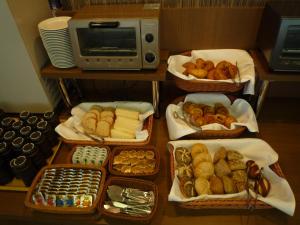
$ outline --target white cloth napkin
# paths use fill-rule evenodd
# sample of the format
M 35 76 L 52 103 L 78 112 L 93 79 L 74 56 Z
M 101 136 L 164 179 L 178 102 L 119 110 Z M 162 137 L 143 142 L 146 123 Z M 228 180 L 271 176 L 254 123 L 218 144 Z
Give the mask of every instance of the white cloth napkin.
M 202 58 L 205 60 L 211 60 L 215 65 L 221 61 L 225 60 L 230 62 L 235 65 L 237 62 L 238 68 L 240 73 L 241 83 L 246 83 L 244 90 L 244 94 L 254 95 L 255 81 L 255 72 L 253 59 L 251 57 L 245 50 L 235 49 L 216 49 L 212 50 L 194 50 L 191 52 L 191 56 L 174 55 L 169 57 L 168 62 L 168 71 L 173 74 L 173 75 L 185 80 L 197 80 L 207 82 L 215 82 L 207 79 L 199 79 L 191 75 L 187 76 L 184 75 L 183 72 L 185 69 L 182 65 L 187 62 L 192 60 L 194 63 L 197 58 Z M 234 82 L 230 79 L 226 80 L 222 80 L 222 82 L 231 83 Z M 235 79 L 235 82 L 239 82 L 238 75 Z
M 190 101 L 196 103 L 200 103 L 209 105 L 213 106 L 215 103 L 221 103 L 228 108 L 230 113 L 237 119 L 237 122 L 232 123 L 230 129 L 234 129 L 240 126 L 245 126 L 251 132 L 258 132 L 258 126 L 255 115 L 252 108 L 248 102 L 242 99 L 237 99 L 231 104 L 230 100 L 226 96 L 222 94 L 208 93 L 197 93 L 193 94 L 188 94 L 183 102 Z M 167 128 L 168 126 L 169 137 L 171 140 L 175 140 L 186 135 L 191 134 L 197 132 L 197 131 L 186 124 L 185 122 L 178 118 L 176 119 L 174 116 L 174 111 L 181 115 L 182 111 L 181 107 L 183 103 L 182 102 L 177 105 L 173 104 L 168 105 L 166 112 Z M 229 128 L 217 123 L 201 126 L 202 130 L 229 130 Z
M 228 139 L 206 140 L 194 140 L 172 141 L 168 142 L 168 147 L 169 151 L 173 151 L 178 147 L 184 147 L 189 148 L 196 143 L 202 143 L 207 146 L 212 158 L 217 150 L 222 146 L 228 149 L 235 150 L 241 153 L 244 157 L 245 162 L 250 159 L 254 160 L 260 167 L 264 167 L 263 172 L 264 176 L 270 181 L 271 187 L 270 191 L 267 197 L 258 196 L 258 199 L 286 213 L 291 216 L 294 214 L 295 208 L 295 200 L 294 195 L 288 183 L 285 179 L 280 177 L 268 167 L 270 165 L 278 161 L 278 154 L 272 149 L 270 145 L 261 139 L 249 138 L 243 139 Z M 203 195 L 191 198 L 185 198 L 182 194 L 179 187 L 179 182 L 177 176 L 177 171 L 175 171 L 175 178 L 173 181 L 172 186 L 168 198 L 169 201 L 184 202 L 195 200 L 218 199 L 223 199 L 232 198 L 243 199 L 247 198 L 247 192 L 245 191 L 235 194 L 213 195 Z M 173 159 L 175 164 L 174 169 L 176 168 L 176 162 L 175 157 Z M 252 197 L 255 197 L 255 193 L 251 192 Z
M 154 113 L 154 109 L 151 103 L 143 102 L 115 101 L 117 102 L 102 102 L 104 103 L 94 102 L 82 103 L 72 108 L 71 113 L 72 116 L 70 117 L 64 122 L 58 125 L 55 130 L 60 136 L 67 140 L 82 141 L 93 141 L 86 136 L 76 132 L 76 130 L 82 131 L 83 129 L 81 125 L 81 119 L 85 113 L 89 110 L 92 105 L 98 105 L 104 107 L 112 107 L 116 108 L 117 107 L 129 109 L 136 110 L 140 112 L 139 120 L 141 121 L 141 125 L 144 121 L 144 120 Z M 148 130 L 141 130 L 136 132 L 136 139 L 123 139 L 109 138 L 104 138 L 105 141 L 110 142 L 125 142 L 123 141 L 130 142 L 141 142 L 146 140 L 149 136 Z

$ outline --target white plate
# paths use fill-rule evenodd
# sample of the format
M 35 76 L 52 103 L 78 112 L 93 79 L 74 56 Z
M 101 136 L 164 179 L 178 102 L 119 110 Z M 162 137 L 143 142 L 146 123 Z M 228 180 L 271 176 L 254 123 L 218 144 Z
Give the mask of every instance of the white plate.
M 47 19 L 39 23 L 38 26 L 39 29 L 48 31 L 51 30 L 57 30 L 64 29 L 68 28 L 68 22 L 71 18 L 72 17 L 67 17 L 63 16 L 61 17 L 55 17 Z

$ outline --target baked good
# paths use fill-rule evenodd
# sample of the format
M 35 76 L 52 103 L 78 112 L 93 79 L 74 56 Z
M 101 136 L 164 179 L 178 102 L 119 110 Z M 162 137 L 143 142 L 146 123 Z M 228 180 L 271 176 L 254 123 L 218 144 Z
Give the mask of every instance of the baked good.
M 177 167 L 178 175 L 179 178 L 188 177 L 188 178 L 192 178 L 193 176 L 193 170 L 191 165 L 182 165 L 179 167 Z
M 198 144 L 194 144 L 191 148 L 191 152 L 192 158 L 196 158 L 194 157 L 199 153 L 205 152 L 208 153 L 208 150 L 205 144 L 197 143 Z
M 223 176 L 222 179 L 224 187 L 224 190 L 226 194 L 230 194 L 238 192 L 237 191 L 236 187 L 233 181 L 230 177 L 226 176 Z
M 97 119 L 94 117 L 89 117 L 85 116 L 82 120 L 81 125 L 82 123 L 83 128 L 84 128 L 86 133 L 93 134 L 96 132 L 97 123 Z
M 103 111 L 103 107 L 102 107 L 99 105 L 92 105 L 90 109 L 93 110 L 94 109 L 98 111 L 99 112 Z
M 110 124 L 108 122 L 100 120 L 97 124 L 96 131 L 95 133 L 97 133 L 95 134 L 101 137 L 106 137 L 110 136 Z
M 202 177 L 206 179 L 209 179 L 214 173 L 214 167 L 212 163 L 213 162 L 201 162 L 197 165 L 198 166 L 194 168 L 194 176 L 197 178 Z
M 121 116 L 127 118 L 138 120 L 139 120 L 139 114 L 141 114 L 137 111 L 128 109 L 120 108 L 116 108 L 115 112 L 116 116 Z
M 215 103 L 215 110 L 216 114 L 221 114 L 227 116 L 229 115 L 229 112 L 227 108 L 221 103 Z
M 186 69 L 191 68 L 189 69 L 193 69 L 197 68 L 196 64 L 194 64 L 194 63 L 189 61 L 189 62 L 184 63 L 182 66 Z
M 216 176 L 212 176 L 210 179 L 210 187 L 212 194 L 224 194 L 224 188 L 223 184 L 222 179 Z
M 230 169 L 233 170 L 242 170 L 246 169 L 246 165 L 243 161 L 239 160 L 228 160 L 228 164 Z
M 200 177 L 195 180 L 195 188 L 198 195 L 210 194 L 211 192 L 210 188 L 210 184 L 208 180 L 204 178 Z
M 215 163 L 219 161 L 221 159 L 225 159 L 227 154 L 227 152 L 225 148 L 224 147 L 220 147 L 220 148 L 214 155 L 213 159 L 213 163 Z
M 100 114 L 102 119 L 103 116 L 104 117 L 109 116 L 110 117 L 114 117 L 114 112 L 113 111 L 105 110 L 101 112 Z
M 232 150 L 227 150 L 227 159 L 230 160 L 236 160 L 243 159 L 243 155 L 236 151 Z
M 102 116 L 100 120 L 108 122 L 110 125 L 111 126 L 112 126 L 114 122 L 114 118 L 110 116 L 104 116 L 103 118 Z
M 187 68 L 186 71 L 187 73 L 192 75 L 196 77 L 197 78 L 201 79 L 206 78 L 206 77 L 208 73 L 207 71 L 203 69 L 193 68 Z
M 188 198 L 197 196 L 197 194 L 195 188 L 194 181 L 191 179 L 187 178 L 183 178 L 179 180 L 179 185 L 181 192 L 184 196 L 184 197 Z
M 182 164 L 190 164 L 192 160 L 190 152 L 187 148 L 181 147 L 179 147 L 175 149 L 175 158 L 177 163 L 181 165 Z
M 195 156 L 193 159 L 192 163 L 194 168 L 196 168 L 199 163 L 202 162 L 212 162 L 212 159 L 209 153 L 203 152 L 201 153 L 200 153 L 196 155 Z
M 219 177 L 221 177 L 226 176 L 231 174 L 231 170 L 228 164 L 224 159 L 220 159 L 215 165 L 214 163 L 214 168 L 215 174 Z
M 229 128 L 231 127 L 231 123 L 236 122 L 237 122 L 236 118 L 230 115 L 226 117 L 228 118 L 225 119 L 224 125 Z
M 235 182 L 239 182 L 246 183 L 247 181 L 247 175 L 245 171 L 246 170 L 236 170 L 232 172 L 232 178 Z
M 247 186 L 247 183 L 243 182 L 237 182 L 233 181 L 235 182 L 236 189 L 237 187 L 237 192 L 241 192 L 245 190 L 246 190 Z

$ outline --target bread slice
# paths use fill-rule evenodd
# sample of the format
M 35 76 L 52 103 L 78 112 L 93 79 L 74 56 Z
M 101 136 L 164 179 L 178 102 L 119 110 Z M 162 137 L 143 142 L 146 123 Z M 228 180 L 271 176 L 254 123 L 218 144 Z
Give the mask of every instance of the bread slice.
M 102 137 L 106 137 L 110 136 L 110 127 L 111 127 L 109 123 L 105 121 L 101 120 L 97 123 L 96 132 L 95 131 L 96 135 L 98 135 Z
M 114 112 L 110 111 L 105 111 L 107 110 L 101 112 L 101 118 L 104 117 L 109 116 L 114 118 Z
M 91 117 L 88 117 L 82 120 L 82 125 L 85 131 L 86 132 L 90 134 L 94 134 L 96 132 L 97 120 L 95 118 Z
M 114 122 L 114 118 L 110 116 L 104 116 L 103 118 L 102 116 L 100 120 L 106 121 L 107 122 L 112 126 Z

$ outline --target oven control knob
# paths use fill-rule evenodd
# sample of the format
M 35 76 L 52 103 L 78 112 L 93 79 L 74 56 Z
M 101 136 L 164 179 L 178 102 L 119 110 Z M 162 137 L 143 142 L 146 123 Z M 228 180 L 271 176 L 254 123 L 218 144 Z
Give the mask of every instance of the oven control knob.
M 152 63 L 155 59 L 155 55 L 152 53 L 146 53 L 145 58 L 145 59 L 148 63 Z
M 145 35 L 145 40 L 149 43 L 150 43 L 154 40 L 154 36 L 150 33 L 149 33 Z

